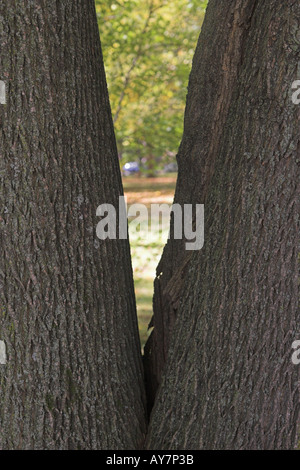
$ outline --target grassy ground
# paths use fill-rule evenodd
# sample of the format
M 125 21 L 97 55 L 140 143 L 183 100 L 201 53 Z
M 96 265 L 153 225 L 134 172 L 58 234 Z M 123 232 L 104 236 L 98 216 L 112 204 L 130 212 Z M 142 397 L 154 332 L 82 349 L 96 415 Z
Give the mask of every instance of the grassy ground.
M 141 223 L 137 230 L 133 223 L 136 217 L 129 217 L 129 231 L 135 286 L 141 343 L 143 347 L 148 337 L 149 332 L 147 330 L 152 314 L 153 281 L 155 277 L 155 271 L 161 256 L 163 248 L 167 240 L 169 228 L 169 219 L 167 218 L 160 223 L 153 224 L 153 229 L 149 234 L 150 222 L 146 219 L 149 217 L 144 215 L 141 219 Z M 172 204 L 175 189 L 176 179 L 176 175 L 153 178 L 147 178 L 129 177 L 123 178 L 124 189 L 127 200 L 128 207 L 133 204 L 142 204 L 146 205 L 150 220 L 150 208 L 151 204 Z

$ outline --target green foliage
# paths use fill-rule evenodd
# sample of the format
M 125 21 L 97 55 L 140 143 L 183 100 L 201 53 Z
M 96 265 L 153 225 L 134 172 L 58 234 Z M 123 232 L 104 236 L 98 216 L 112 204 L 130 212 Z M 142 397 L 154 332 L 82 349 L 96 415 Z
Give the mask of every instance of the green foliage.
M 172 0 L 172 2 L 163 0 L 96 0 L 96 6 L 111 103 L 120 155 L 127 160 L 147 160 L 148 167 L 153 168 L 161 164 L 161 157 L 165 156 L 164 163 L 175 157 L 182 135 L 184 111 L 188 79 L 194 52 L 203 19 L 207 1 L 193 0 Z

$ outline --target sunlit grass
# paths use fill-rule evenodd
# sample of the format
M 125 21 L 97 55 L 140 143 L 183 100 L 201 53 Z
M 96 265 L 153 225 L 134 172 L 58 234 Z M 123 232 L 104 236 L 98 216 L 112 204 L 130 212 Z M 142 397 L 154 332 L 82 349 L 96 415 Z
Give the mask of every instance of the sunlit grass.
M 169 230 L 169 221 L 155 226 L 152 236 L 148 236 L 147 219 L 141 224 L 140 231 L 137 231 L 131 226 L 129 218 L 129 233 L 135 286 L 141 343 L 143 348 L 149 334 L 148 329 L 148 325 L 152 316 L 153 283 L 157 266 L 167 239 Z M 141 203 L 147 206 L 150 220 L 150 208 L 151 204 L 172 204 L 175 188 L 176 180 L 176 176 L 172 176 L 155 178 L 134 178 L 132 177 L 124 178 L 123 183 L 128 206 L 137 203 Z

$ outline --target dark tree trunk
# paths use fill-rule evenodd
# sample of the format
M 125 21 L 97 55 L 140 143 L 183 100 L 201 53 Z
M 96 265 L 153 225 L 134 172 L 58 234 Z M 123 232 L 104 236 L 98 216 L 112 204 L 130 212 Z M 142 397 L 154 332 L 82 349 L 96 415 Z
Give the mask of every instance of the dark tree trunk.
M 205 203 L 205 246 L 200 252 L 186 252 L 182 241 L 169 240 L 157 271 L 154 301 L 154 329 L 146 348 L 145 359 L 150 402 L 153 402 L 157 387 L 161 382 L 152 413 L 148 441 L 150 449 L 289 449 L 297 447 L 299 428 L 299 367 L 292 364 L 292 343 L 299 338 L 298 279 L 299 227 L 299 127 L 300 107 L 291 102 L 291 88 L 293 81 L 299 78 L 299 32 L 300 4 L 292 0 L 281 2 L 274 0 L 210 0 L 193 64 L 188 93 L 184 135 L 178 156 L 179 172 L 175 203 Z
M 143 380 L 130 255 L 128 241 L 99 241 L 96 236 L 96 207 L 104 202 L 117 205 L 122 186 L 93 0 L 50 0 L 36 2 L 0 2 L 1 31 L 0 79 L 6 83 L 6 105 L 0 105 L 0 148 L 1 256 L 0 267 L 1 291 L 0 340 L 6 344 L 7 363 L 0 366 L 0 449 L 132 449 L 141 446 L 145 431 L 145 414 Z

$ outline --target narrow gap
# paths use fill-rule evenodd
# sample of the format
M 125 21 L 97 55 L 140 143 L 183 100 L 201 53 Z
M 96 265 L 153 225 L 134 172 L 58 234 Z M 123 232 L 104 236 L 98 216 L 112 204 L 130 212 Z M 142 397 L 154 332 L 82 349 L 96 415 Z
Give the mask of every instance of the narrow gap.
M 148 327 L 152 314 L 153 283 L 158 263 L 168 236 L 169 226 L 169 218 L 165 218 L 160 231 L 156 221 L 149 233 L 146 217 L 150 226 L 150 204 L 172 204 L 175 190 L 177 171 L 176 155 L 182 138 L 187 89 L 194 53 L 203 21 L 208 0 L 176 0 L 170 2 L 151 0 L 144 0 L 132 7 L 132 1 L 109 2 L 95 0 L 96 9 L 118 151 L 125 193 L 128 205 L 141 204 L 146 206 L 148 213 L 141 216 L 142 222 L 140 232 L 134 228 L 134 217 L 129 217 L 130 239 L 141 344 L 142 351 L 149 335 Z
M 107 81 L 125 195 L 127 199 L 127 210 L 137 309 L 142 354 L 151 331 L 148 327 L 153 315 L 152 303 L 156 270 L 168 237 L 170 222 L 170 213 L 155 217 L 151 216 L 152 204 L 167 204 L 170 210 L 173 202 L 177 175 L 176 155 L 182 138 L 188 81 L 194 55 L 208 0 L 176 0 L 169 2 L 162 0 L 143 0 L 134 4 L 130 1 L 109 2 L 101 0 L 95 1 Z
M 156 269 L 159 263 L 163 250 L 168 238 L 170 222 L 170 218 L 167 212 L 162 212 L 159 217 L 152 217 L 153 213 L 152 209 L 154 204 L 164 205 L 171 208 L 173 202 L 177 177 L 177 173 L 172 173 L 160 174 L 155 177 L 129 176 L 123 176 L 123 183 L 125 196 L 127 200 L 129 215 L 135 212 L 137 208 L 142 210 L 135 216 L 128 216 L 129 234 L 134 281 L 141 350 L 144 361 L 144 347 L 153 329 L 150 325 L 153 314 L 153 305 L 154 283 L 156 275 Z M 147 401 L 147 416 L 149 422 L 152 409 L 152 402 L 148 401 L 148 387 L 145 374 L 144 378 Z
M 128 216 L 129 228 L 129 237 L 131 249 L 136 298 L 140 337 L 142 353 L 143 354 L 145 344 L 151 332 L 148 327 L 153 314 L 152 301 L 154 288 L 153 286 L 156 275 L 156 269 L 162 254 L 163 249 L 168 239 L 169 227 L 169 215 L 165 212 L 159 217 L 151 217 L 151 204 L 153 216 L 153 204 L 159 204 L 160 205 L 165 204 L 171 207 L 174 197 L 177 174 L 174 172 L 151 177 L 131 176 L 123 177 L 124 190 L 127 201 L 129 211 L 135 212 L 135 204 L 143 205 L 142 212 L 138 212 L 136 216 Z

